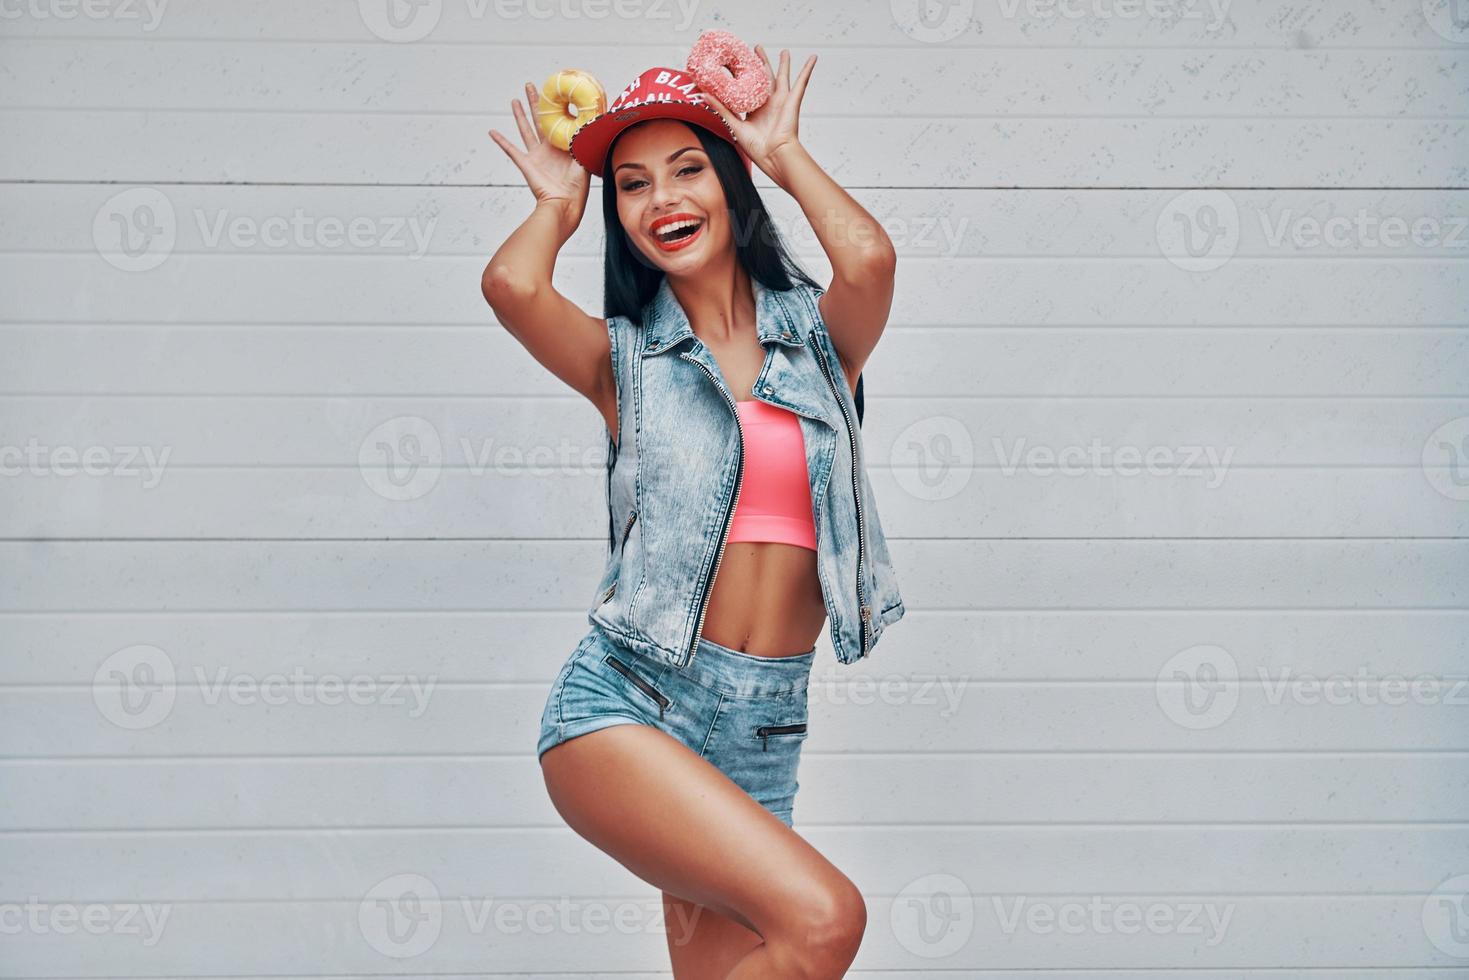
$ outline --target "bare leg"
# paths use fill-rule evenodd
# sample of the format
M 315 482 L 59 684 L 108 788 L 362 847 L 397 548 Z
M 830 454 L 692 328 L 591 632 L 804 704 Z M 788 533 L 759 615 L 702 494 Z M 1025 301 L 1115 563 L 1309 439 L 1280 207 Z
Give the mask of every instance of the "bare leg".
M 547 751 L 541 758 L 544 779 L 554 807 L 576 832 L 650 884 L 674 896 L 731 920 L 763 940 L 733 962 L 726 973 L 688 974 L 742 980 L 777 978 L 841 978 L 856 955 L 866 924 L 866 905 L 857 886 L 805 840 L 754 800 L 722 772 L 675 739 L 651 726 L 624 723 L 574 738 Z M 687 920 L 670 920 L 671 942 L 687 937 Z M 721 925 L 713 935 L 727 937 L 730 931 Z
M 724 980 L 745 955 L 764 942 L 762 937 L 745 926 L 713 910 L 664 892 L 663 898 L 668 946 L 675 980 Z

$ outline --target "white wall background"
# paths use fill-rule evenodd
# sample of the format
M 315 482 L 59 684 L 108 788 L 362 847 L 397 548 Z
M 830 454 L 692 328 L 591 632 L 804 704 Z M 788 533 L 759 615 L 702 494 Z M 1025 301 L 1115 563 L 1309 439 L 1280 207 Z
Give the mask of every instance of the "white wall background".
M 853 975 L 878 980 L 922 975 L 1059 980 L 1461 977 L 1469 965 L 1469 804 L 1469 717 L 1463 685 L 1469 628 L 1469 44 L 1446 0 L 1242 0 L 1149 13 L 1116 1 L 953 5 L 757 3 L 496 5 L 437 0 L 390 23 L 384 3 L 175 0 L 164 8 L 41 0 L 0 7 L 0 446 L 0 960 L 3 977 L 660 976 L 666 959 L 654 891 L 565 828 L 545 797 L 532 746 L 545 689 L 578 637 L 604 549 L 600 417 L 499 330 L 477 292 L 482 264 L 532 204 L 517 172 L 484 131 L 513 132 L 508 101 L 561 66 L 592 70 L 614 94 L 644 66 L 679 62 L 704 27 L 819 58 L 801 129 L 816 158 L 888 225 L 903 258 L 890 330 L 867 369 L 866 443 L 910 614 L 866 664 L 840 669 L 822 638 L 796 826 L 867 890 L 872 923 Z M 1014 451 L 1093 446 L 1176 454 L 1149 475 L 1007 466 Z M 595 312 L 600 296 L 600 189 L 557 270 L 558 285 Z M 813 272 L 829 269 L 792 200 L 758 179 Z M 430 462 L 398 493 L 379 449 L 414 435 Z M 366 703 L 319 704 L 319 687 L 270 684 L 296 673 L 360 680 Z M 1176 472 L 1190 446 L 1216 454 L 1223 473 Z M 425 705 L 384 685 L 404 674 L 432 687 Z M 322 221 L 360 224 L 351 241 Z

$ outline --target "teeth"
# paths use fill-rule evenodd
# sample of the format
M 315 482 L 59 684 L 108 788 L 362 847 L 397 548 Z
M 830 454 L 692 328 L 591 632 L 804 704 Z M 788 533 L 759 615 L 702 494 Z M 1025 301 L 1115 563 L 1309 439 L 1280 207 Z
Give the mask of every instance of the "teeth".
M 667 239 L 679 230 L 697 226 L 700 222 L 696 220 L 681 220 L 660 227 L 656 233 L 657 237 Z

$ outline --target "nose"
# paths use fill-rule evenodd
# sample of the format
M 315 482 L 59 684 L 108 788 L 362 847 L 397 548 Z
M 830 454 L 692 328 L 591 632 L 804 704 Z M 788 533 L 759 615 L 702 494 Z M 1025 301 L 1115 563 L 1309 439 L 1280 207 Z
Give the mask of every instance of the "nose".
M 670 182 L 660 182 L 655 185 L 653 196 L 655 209 L 661 213 L 666 213 L 675 210 L 679 202 L 676 187 Z

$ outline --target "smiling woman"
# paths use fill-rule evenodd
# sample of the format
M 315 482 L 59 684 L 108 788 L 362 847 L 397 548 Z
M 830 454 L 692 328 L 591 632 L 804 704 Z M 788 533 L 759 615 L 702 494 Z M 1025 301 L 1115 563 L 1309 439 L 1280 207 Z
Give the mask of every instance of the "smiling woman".
M 702 229 L 704 223 L 703 219 L 686 212 L 678 212 L 655 220 L 649 229 L 655 237 L 657 244 L 666 251 L 676 251 L 692 243 Z
M 857 885 L 792 829 L 798 766 L 808 727 L 806 694 L 818 639 L 828 623 L 839 663 L 860 661 L 904 612 L 864 462 L 852 381 L 886 323 L 894 271 L 891 246 L 879 225 L 817 166 L 796 139 L 796 114 L 814 58 L 792 86 L 785 52 L 768 101 L 746 119 L 733 117 L 676 69 L 650 68 L 573 137 L 569 156 L 538 142 L 523 124 L 528 154 L 502 143 L 537 196 L 536 210 L 497 252 L 484 271 L 484 293 L 500 321 L 542 363 L 595 404 L 608 426 L 608 554 L 587 616 L 592 627 L 562 666 L 544 704 L 537 750 L 550 799 L 572 829 L 663 890 L 670 921 L 694 923 L 692 934 L 668 939 L 676 976 L 840 976 L 852 962 L 865 929 L 865 904 Z M 594 319 L 556 292 L 549 281 L 557 252 L 580 223 L 591 174 L 603 176 L 605 316 Z M 830 290 L 822 289 L 792 261 L 750 177 L 755 165 L 826 223 L 816 229 L 836 273 Z M 856 226 L 868 233 L 836 238 L 828 228 Z M 735 860 L 706 861 L 716 851 Z

